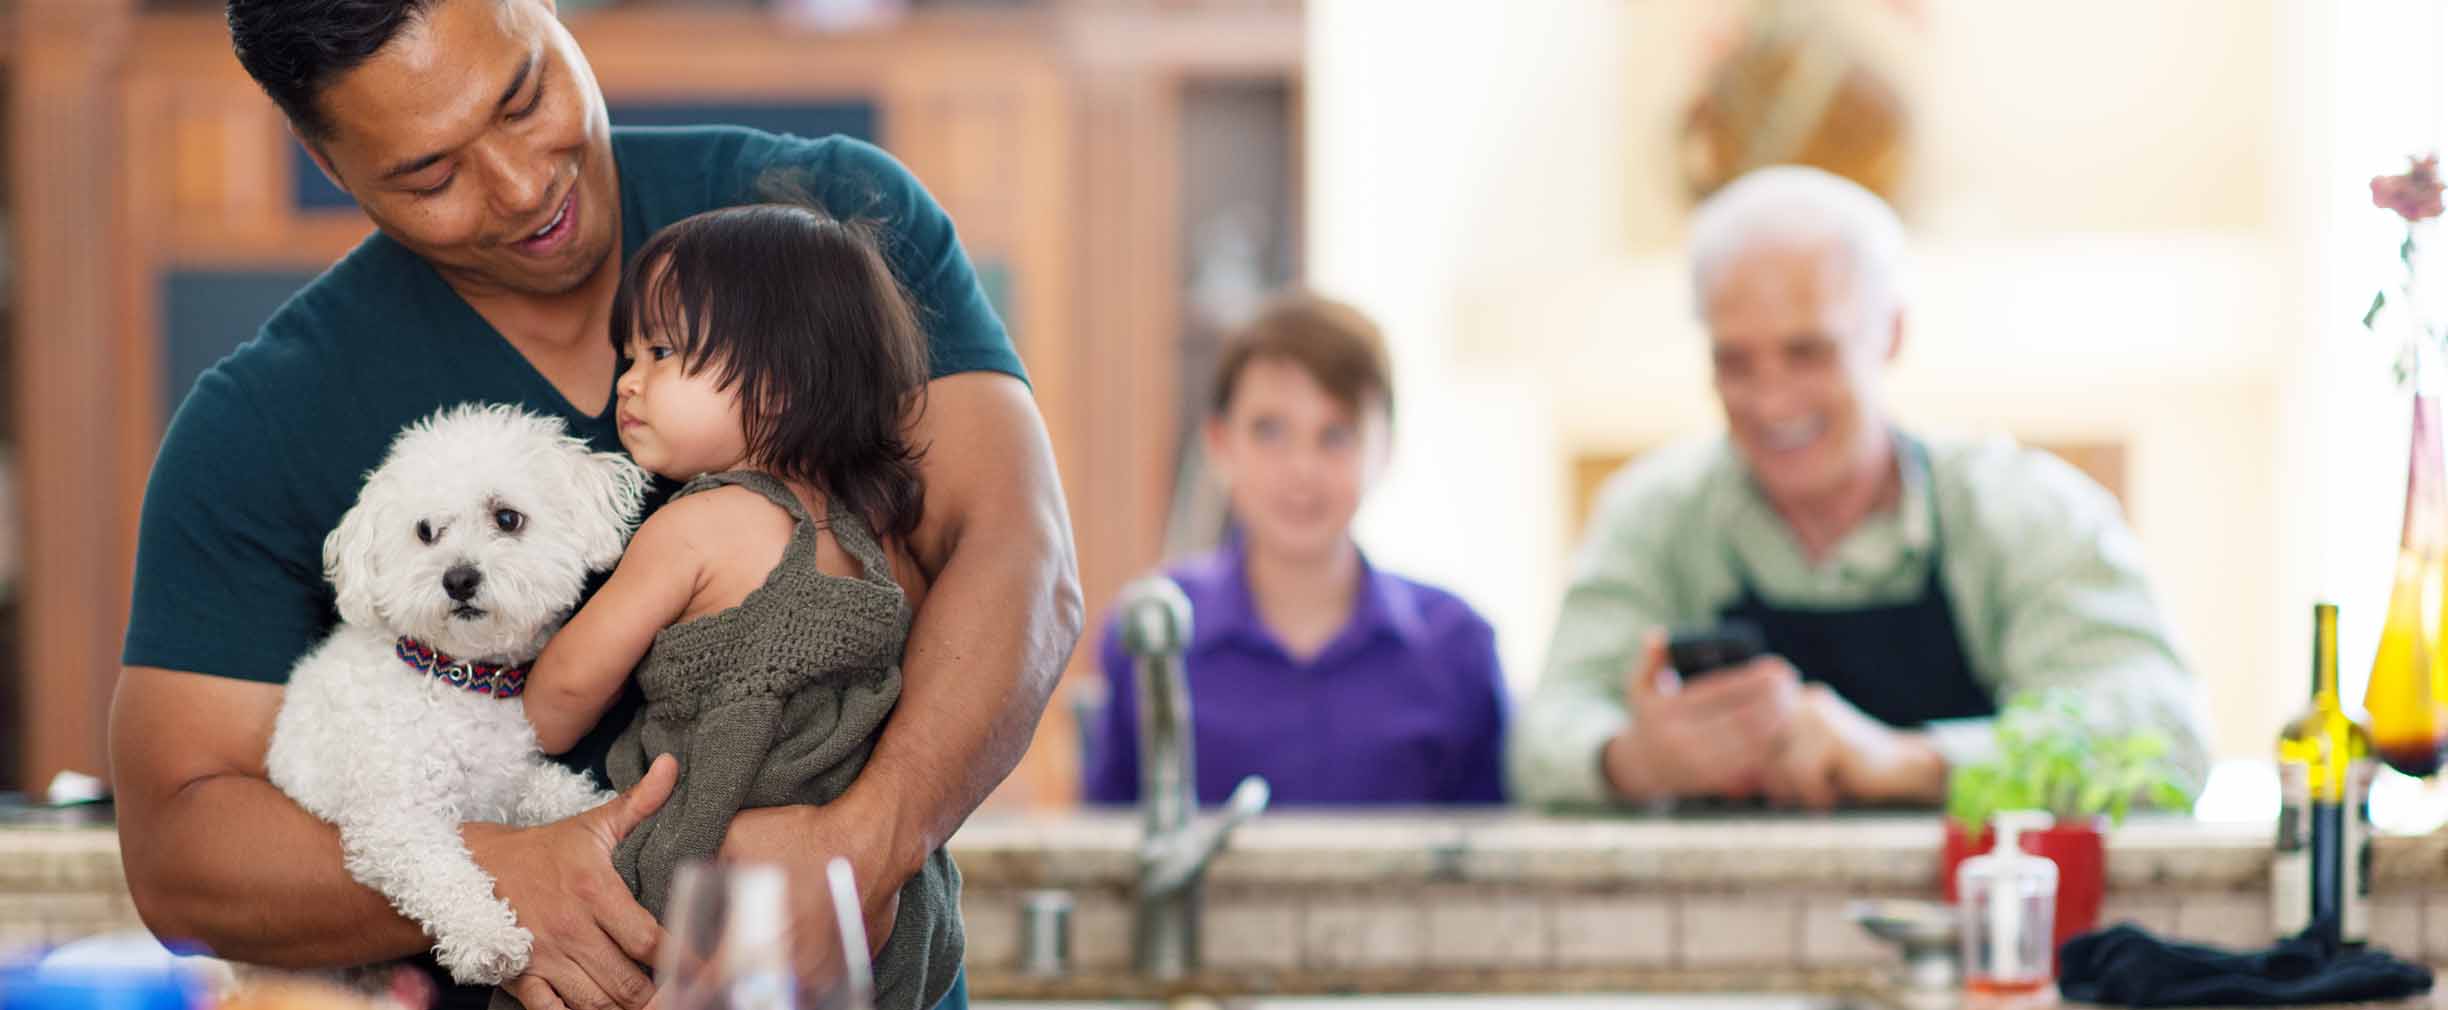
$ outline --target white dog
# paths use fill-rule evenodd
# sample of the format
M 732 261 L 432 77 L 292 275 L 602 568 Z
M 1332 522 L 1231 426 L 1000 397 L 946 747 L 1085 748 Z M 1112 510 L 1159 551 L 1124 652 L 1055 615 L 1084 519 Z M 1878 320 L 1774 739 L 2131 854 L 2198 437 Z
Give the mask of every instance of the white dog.
M 544 760 L 518 698 L 529 663 L 575 607 L 589 574 L 617 563 L 641 505 L 645 474 L 622 454 L 593 452 L 555 420 L 504 406 L 465 405 L 444 410 L 403 430 L 324 546 L 325 574 L 335 588 L 341 624 L 291 672 L 267 757 L 270 779 L 313 814 L 339 828 L 346 868 L 435 938 L 437 960 L 463 984 L 498 984 L 525 968 L 532 940 L 461 842 L 463 821 L 541 824 L 579 813 L 612 798 L 581 775 Z

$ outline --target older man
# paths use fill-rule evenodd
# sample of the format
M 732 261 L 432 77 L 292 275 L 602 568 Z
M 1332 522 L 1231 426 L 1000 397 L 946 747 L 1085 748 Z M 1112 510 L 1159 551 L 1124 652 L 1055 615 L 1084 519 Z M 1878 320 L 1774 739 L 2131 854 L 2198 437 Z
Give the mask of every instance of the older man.
M 1894 213 L 1864 188 L 1812 168 L 1774 167 L 1738 179 L 1698 210 L 1690 248 L 1694 296 L 1711 340 L 1714 382 L 1728 431 L 1651 453 L 1610 480 L 1581 549 L 1541 681 L 1512 738 L 1511 771 L 1518 794 L 1545 803 L 1642 803 L 1688 797 L 1764 797 L 1779 804 L 1824 808 L 1841 803 L 1928 803 L 1942 799 L 1949 769 L 1988 750 L 1999 701 L 2026 688 L 2073 687 L 2167 731 L 2179 761 L 2198 774 L 2204 760 L 2202 704 L 2141 574 L 2137 548 L 2109 494 L 2055 458 L 2001 441 L 1961 444 L 1922 440 L 1896 428 L 1883 404 L 1885 371 L 1902 345 L 1904 314 L 1896 280 L 1904 242 Z M 1769 655 L 1701 677 L 1682 676 L 1667 666 L 1666 629 L 1742 618 L 1762 630 Z

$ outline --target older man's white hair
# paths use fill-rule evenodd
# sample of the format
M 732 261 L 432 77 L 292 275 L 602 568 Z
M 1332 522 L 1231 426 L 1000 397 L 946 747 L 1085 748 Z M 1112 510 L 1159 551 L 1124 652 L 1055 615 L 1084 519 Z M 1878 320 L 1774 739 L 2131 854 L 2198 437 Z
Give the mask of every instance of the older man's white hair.
M 1900 305 L 1904 263 L 1903 230 L 1893 210 L 1875 194 L 1850 180 L 1816 168 L 1786 165 L 1763 168 L 1743 175 L 1704 201 L 1695 213 L 1688 245 L 1695 307 L 1704 315 L 1711 291 L 1727 269 L 1744 254 L 1765 247 L 1805 247 L 1824 245 L 1848 270 L 1871 320 L 1884 320 Z

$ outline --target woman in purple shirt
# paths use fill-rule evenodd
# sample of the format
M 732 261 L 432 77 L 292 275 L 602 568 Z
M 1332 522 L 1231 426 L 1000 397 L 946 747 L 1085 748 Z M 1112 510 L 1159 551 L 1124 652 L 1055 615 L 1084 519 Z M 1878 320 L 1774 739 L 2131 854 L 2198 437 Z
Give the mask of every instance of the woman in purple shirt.
M 1193 634 L 1186 653 L 1200 802 L 1219 803 L 1245 774 L 1265 775 L 1278 805 L 1494 804 L 1504 802 L 1501 766 L 1508 707 L 1490 625 L 1453 594 L 1372 567 L 1350 538 L 1350 522 L 1387 459 L 1393 395 L 1384 346 L 1374 325 L 1350 306 L 1299 293 L 1272 302 L 1225 346 L 1204 438 L 1209 457 L 1225 481 L 1238 531 L 1215 552 L 1168 571 L 1193 603 Z M 1087 803 L 1133 804 L 1140 791 L 1134 672 L 1109 621 L 1099 651 L 1109 691 L 1083 768 Z

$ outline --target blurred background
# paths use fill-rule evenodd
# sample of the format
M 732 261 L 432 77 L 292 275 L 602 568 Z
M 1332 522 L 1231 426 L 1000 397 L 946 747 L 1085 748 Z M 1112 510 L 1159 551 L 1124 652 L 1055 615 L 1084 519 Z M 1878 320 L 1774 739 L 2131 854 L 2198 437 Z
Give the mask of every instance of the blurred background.
M 1221 508 L 1189 446 L 1218 336 L 1279 284 L 1306 283 L 1374 314 L 1391 339 L 1403 409 L 1392 470 L 1361 517 L 1361 542 L 1380 563 L 1452 587 L 1492 620 L 1516 691 L 1535 679 L 1589 492 L 1625 459 L 1718 422 L 1679 248 L 1694 199 L 1747 168 L 1792 160 L 1839 170 L 1890 198 L 1912 234 L 1916 266 L 1894 402 L 1905 425 L 1946 434 L 2005 433 L 2063 455 L 2118 495 L 2213 708 L 2220 756 L 2258 758 L 2302 696 L 2312 599 L 2342 604 L 2344 696 L 2359 700 L 2389 582 L 2406 472 L 2407 401 L 2389 374 L 2394 346 L 2356 325 L 2374 290 L 2394 283 L 2400 222 L 2370 205 L 2366 180 L 2438 145 L 2448 88 L 2439 71 L 2448 16 L 2420 0 L 2058 0 L 1510 0 L 561 0 L 620 124 L 717 122 L 871 138 L 908 163 L 953 215 L 1026 360 L 1063 469 L 1093 623 L 1129 577 L 1213 542 Z M 162 425 L 192 380 L 369 226 L 314 170 L 231 55 L 216 1 L 18 0 L 0 5 L 7 215 L 0 219 L 0 741 L 0 786 L 37 789 L 63 768 L 99 773 L 142 487 Z M 1094 693 L 1093 657 L 1079 658 L 1024 765 L 992 803 L 1012 809 L 1074 803 L 1078 748 L 1068 692 Z

